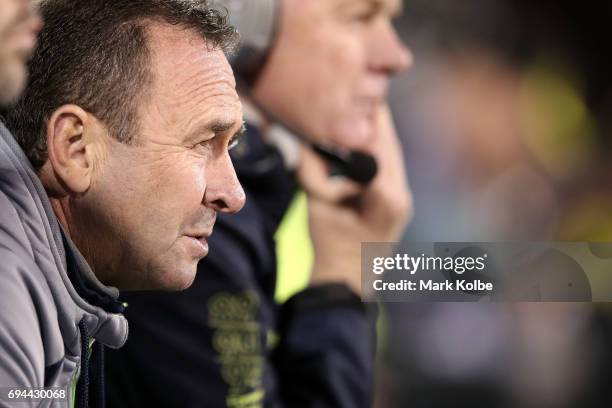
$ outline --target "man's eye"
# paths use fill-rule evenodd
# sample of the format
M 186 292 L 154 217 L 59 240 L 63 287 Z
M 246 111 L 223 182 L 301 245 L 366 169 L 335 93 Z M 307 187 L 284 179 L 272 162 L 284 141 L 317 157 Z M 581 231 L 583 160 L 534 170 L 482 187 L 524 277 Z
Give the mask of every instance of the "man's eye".
M 374 20 L 375 16 L 376 18 L 376 13 L 372 12 L 367 12 L 369 13 L 362 13 L 355 16 L 355 21 L 363 23 L 369 23 Z
M 365 23 L 369 23 L 373 21 L 378 15 L 379 11 L 377 7 L 371 7 L 367 9 L 363 9 L 353 15 L 353 20 L 356 22 Z

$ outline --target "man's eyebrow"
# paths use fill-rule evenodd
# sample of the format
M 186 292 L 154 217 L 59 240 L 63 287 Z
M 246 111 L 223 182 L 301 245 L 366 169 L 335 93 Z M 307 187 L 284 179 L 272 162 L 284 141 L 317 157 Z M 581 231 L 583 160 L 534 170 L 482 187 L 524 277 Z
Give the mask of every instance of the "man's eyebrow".
M 238 125 L 238 122 L 234 120 L 214 120 L 206 125 L 207 129 L 216 133 L 222 133 L 226 132 L 230 130 Z
M 190 131 L 187 134 L 189 139 L 196 138 L 213 133 L 224 133 L 230 130 L 238 125 L 238 122 L 232 119 L 233 120 L 214 119 L 214 120 L 202 123 L 196 126 Z

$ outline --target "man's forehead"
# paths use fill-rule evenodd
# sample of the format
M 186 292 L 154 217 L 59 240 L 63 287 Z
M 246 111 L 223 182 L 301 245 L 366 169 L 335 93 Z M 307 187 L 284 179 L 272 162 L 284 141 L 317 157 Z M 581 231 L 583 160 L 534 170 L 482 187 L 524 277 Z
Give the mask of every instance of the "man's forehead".
M 222 128 L 221 124 L 234 123 L 241 119 L 240 101 L 235 88 L 235 80 L 229 63 L 222 50 L 210 47 L 202 37 L 195 31 L 165 24 L 159 24 L 150 26 L 149 38 L 152 55 L 152 64 L 153 82 L 151 88 L 150 99 L 152 112 L 164 111 L 162 115 L 168 123 L 175 123 L 183 131 L 190 134 L 198 132 L 191 129 L 195 126 L 200 129 Z M 200 120 L 205 120 L 207 124 L 200 126 Z
M 158 70 L 158 74 L 162 74 L 162 80 L 169 79 L 173 82 L 185 81 L 185 84 L 190 84 L 196 74 L 200 74 L 202 80 L 215 82 L 224 81 L 235 87 L 234 77 L 229 62 L 221 49 L 213 48 L 195 31 L 165 24 L 154 24 L 149 28 L 150 34 L 150 40 L 153 57 L 153 64 Z

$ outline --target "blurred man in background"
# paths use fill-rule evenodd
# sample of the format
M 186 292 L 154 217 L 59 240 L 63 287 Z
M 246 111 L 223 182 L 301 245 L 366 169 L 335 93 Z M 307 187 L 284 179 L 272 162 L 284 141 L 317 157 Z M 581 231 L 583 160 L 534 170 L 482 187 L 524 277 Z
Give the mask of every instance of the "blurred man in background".
M 131 338 L 125 349 L 113 354 L 110 359 L 111 399 L 115 406 L 247 407 L 288 406 L 370 407 L 373 393 L 375 330 L 373 313 L 360 302 L 361 242 L 395 240 L 400 236 L 412 208 L 400 147 L 385 100 L 391 77 L 409 67 L 412 56 L 397 38 L 390 19 L 401 11 L 400 0 L 342 0 L 283 0 L 271 14 L 279 12 L 277 26 L 267 28 L 277 33 L 260 65 L 242 80 L 250 85 L 244 92 L 248 123 L 248 139 L 234 151 L 235 164 L 247 195 L 247 206 L 237 218 L 220 217 L 211 245 L 211 257 L 201 264 L 194 286 L 183 294 L 132 294 L 128 297 Z M 295 192 L 295 172 L 302 188 L 308 193 L 310 231 L 314 249 L 314 262 L 309 286 L 280 307 L 274 301 L 277 271 L 274 235 Z M 295 160 L 270 146 L 278 120 L 314 141 L 372 154 L 380 164 L 377 177 L 365 187 L 341 178 L 330 178 L 329 165 L 305 146 Z M 256 21 L 263 8 L 275 2 L 242 2 L 243 6 L 254 10 L 245 17 Z
M 0 0 L 0 105 L 3 105 L 15 99 L 25 84 L 26 78 L 26 63 L 36 43 L 36 38 L 41 25 L 41 21 L 31 1 L 27 0 Z

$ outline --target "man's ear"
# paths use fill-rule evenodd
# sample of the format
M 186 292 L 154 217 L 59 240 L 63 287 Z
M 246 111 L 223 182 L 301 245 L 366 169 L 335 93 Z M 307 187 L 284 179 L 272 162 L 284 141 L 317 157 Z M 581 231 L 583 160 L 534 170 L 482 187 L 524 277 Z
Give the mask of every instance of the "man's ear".
M 49 162 L 59 182 L 67 189 L 67 193 L 78 194 L 85 193 L 91 185 L 94 156 L 94 151 L 88 127 L 92 125 L 90 116 L 81 108 L 75 105 L 64 105 L 55 110 L 48 122 L 47 129 L 47 145 Z

